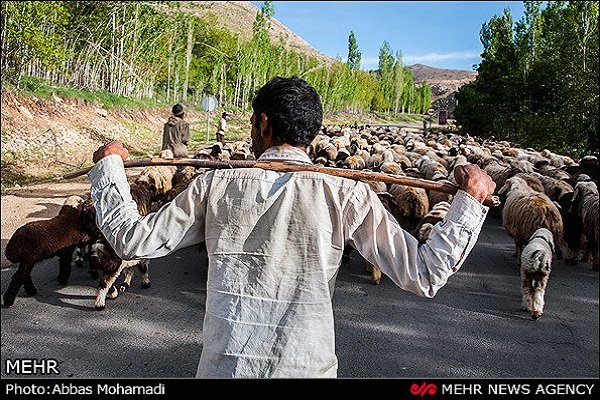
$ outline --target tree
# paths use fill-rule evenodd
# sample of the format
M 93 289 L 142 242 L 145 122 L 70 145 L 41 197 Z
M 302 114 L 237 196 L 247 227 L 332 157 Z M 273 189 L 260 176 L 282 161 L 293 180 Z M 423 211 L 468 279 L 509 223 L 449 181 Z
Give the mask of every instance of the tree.
M 356 70 L 360 68 L 361 59 L 362 55 L 358 47 L 357 41 L 355 35 L 352 30 L 349 35 L 348 44 L 348 53 L 347 64 L 352 71 Z
M 577 157 L 590 153 L 598 154 L 598 7 L 597 2 L 551 1 L 545 2 L 526 2 L 524 17 L 514 25 L 508 11 L 500 16 L 495 16 L 483 25 L 480 36 L 484 49 L 476 80 L 462 87 L 457 94 L 458 105 L 455 111 L 456 118 L 466 131 L 472 134 L 487 137 L 492 136 L 513 141 L 528 147 L 547 148 L 553 151 Z

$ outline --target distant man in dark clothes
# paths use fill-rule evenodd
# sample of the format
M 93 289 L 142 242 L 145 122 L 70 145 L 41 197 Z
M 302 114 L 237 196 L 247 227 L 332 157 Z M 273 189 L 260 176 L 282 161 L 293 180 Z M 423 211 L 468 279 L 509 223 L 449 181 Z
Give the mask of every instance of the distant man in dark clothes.
M 173 106 L 172 111 L 173 114 L 165 124 L 163 131 L 162 150 L 168 149 L 172 151 L 174 158 L 185 158 L 189 157 L 187 146 L 190 139 L 189 125 L 188 122 L 183 119 L 184 117 L 183 106 L 179 103 Z

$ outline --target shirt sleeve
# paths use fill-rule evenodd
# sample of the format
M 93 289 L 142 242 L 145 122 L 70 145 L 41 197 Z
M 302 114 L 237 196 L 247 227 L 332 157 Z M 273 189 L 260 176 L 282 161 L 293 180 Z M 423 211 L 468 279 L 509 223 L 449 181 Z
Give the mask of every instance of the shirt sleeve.
M 200 243 L 205 239 L 205 221 L 207 190 L 208 184 L 205 173 L 195 180 L 171 202 L 166 204 L 157 211 L 142 217 L 139 213 L 135 202 L 131 196 L 130 188 L 120 156 L 113 154 L 100 160 L 88 174 L 91 181 L 91 194 L 96 212 L 96 223 L 119 257 L 127 260 L 137 258 L 158 258 L 169 254 L 181 248 Z
M 350 242 L 366 260 L 375 265 L 397 285 L 403 289 L 425 297 L 433 297 L 441 287 L 445 285 L 449 277 L 458 271 L 475 244 L 484 221 L 488 208 L 460 189 L 455 196 L 445 219 L 434 226 L 427 242 L 420 244 L 415 237 L 403 230 L 371 190 L 355 190 L 355 196 L 349 201 L 347 217 L 347 231 Z

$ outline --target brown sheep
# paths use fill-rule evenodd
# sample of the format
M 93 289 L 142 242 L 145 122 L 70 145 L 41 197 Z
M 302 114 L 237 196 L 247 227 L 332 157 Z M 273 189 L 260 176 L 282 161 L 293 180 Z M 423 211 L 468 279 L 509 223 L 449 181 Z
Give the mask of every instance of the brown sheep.
M 527 182 L 518 177 L 512 177 L 506 181 L 505 185 L 500 189 L 499 194 L 506 194 L 506 199 L 502 215 L 503 225 L 510 237 L 514 239 L 517 255 L 517 259 L 520 264 L 522 249 L 534 232 L 540 228 L 546 228 L 552 232 L 555 245 L 558 248 L 562 242 L 563 230 L 563 225 L 562 218 L 558 209 L 549 197 L 543 193 L 537 192 L 528 186 Z
M 71 265 L 72 257 L 75 247 L 91 240 L 89 225 L 95 225 L 93 217 L 93 210 L 84 207 L 84 199 L 78 195 L 67 198 L 58 215 L 48 220 L 33 221 L 26 224 L 17 229 L 8 242 L 5 249 L 5 255 L 8 260 L 19 264 L 3 297 L 5 307 L 13 305 L 19 289 L 23 286 L 28 295 L 34 296 L 38 293 L 31 279 L 31 271 L 36 264 L 43 260 L 59 256 L 59 274 L 57 279 L 60 284 L 66 285 L 71 272 Z

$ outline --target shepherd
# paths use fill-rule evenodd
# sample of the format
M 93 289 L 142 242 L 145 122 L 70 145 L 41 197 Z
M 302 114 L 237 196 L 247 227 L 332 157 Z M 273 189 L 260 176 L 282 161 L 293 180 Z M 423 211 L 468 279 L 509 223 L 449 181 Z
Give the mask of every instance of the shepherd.
M 129 152 L 116 140 L 99 148 L 94 154 L 95 167 L 89 172 L 98 225 L 118 255 L 125 259 L 162 257 L 182 248 L 205 243 L 209 260 L 202 351 L 196 377 L 211 378 L 308 378 L 337 376 L 338 361 L 335 352 L 335 334 L 332 300 L 335 282 L 345 245 L 350 243 L 369 262 L 377 266 L 400 288 L 431 299 L 456 271 L 458 271 L 476 242 L 488 209 L 481 202 L 494 191 L 495 185 L 485 171 L 473 164 L 456 167 L 454 176 L 461 189 L 455 195 L 444 222 L 435 225 L 427 241 L 421 245 L 410 233 L 403 230 L 366 183 L 311 171 L 279 172 L 256 168 L 238 168 L 211 170 L 200 175 L 169 204 L 146 216 L 140 216 L 132 199 L 123 164 Z M 317 91 L 303 79 L 275 77 L 258 91 L 252 104 L 251 131 L 252 147 L 258 161 L 284 161 L 304 165 L 313 165 L 305 150 L 321 129 L 323 108 Z

